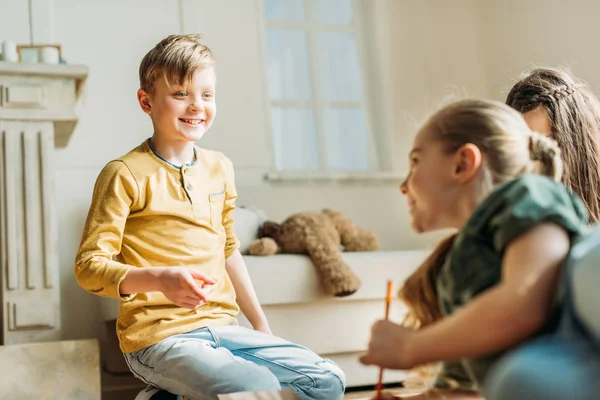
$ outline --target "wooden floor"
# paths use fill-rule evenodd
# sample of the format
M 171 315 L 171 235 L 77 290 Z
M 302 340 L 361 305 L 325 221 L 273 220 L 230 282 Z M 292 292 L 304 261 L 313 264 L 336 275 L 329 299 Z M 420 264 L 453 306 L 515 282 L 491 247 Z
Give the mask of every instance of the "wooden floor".
M 436 399 L 457 400 L 484 400 L 481 396 L 472 392 L 442 392 L 444 393 L 436 392 L 430 392 L 425 394 L 419 395 L 422 391 L 413 389 L 387 389 L 383 391 L 387 394 L 392 394 L 396 396 L 402 396 L 401 399 L 412 400 L 432 400 Z M 375 398 L 376 393 L 372 390 L 368 391 L 347 393 L 344 397 L 345 400 L 370 400 Z
M 374 390 L 369 391 L 353 392 L 345 393 L 344 400 L 369 400 L 374 398 L 376 394 Z M 403 389 L 385 389 L 384 392 L 389 393 L 396 395 L 403 395 L 407 396 L 407 400 L 412 395 L 418 394 L 419 392 L 414 390 L 408 389 Z

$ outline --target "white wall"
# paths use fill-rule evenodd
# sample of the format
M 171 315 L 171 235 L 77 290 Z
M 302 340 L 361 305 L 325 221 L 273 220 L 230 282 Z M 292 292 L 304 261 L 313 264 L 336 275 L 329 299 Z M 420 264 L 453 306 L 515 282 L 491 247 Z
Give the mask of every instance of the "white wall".
M 83 114 L 67 148 L 58 150 L 56 184 L 59 223 L 63 329 L 65 338 L 102 337 L 98 299 L 78 288 L 73 275 L 73 263 L 95 178 L 106 162 L 125 153 L 151 134 L 151 125 L 136 103 L 137 70 L 141 57 L 160 39 L 170 33 L 187 32 L 202 33 L 218 59 L 218 115 L 214 126 L 200 145 L 224 151 L 231 157 L 236 167 L 240 204 L 259 205 L 275 220 L 281 220 L 293 212 L 331 207 L 341 210 L 362 226 L 372 229 L 379 235 L 384 249 L 413 249 L 427 246 L 442 235 L 417 236 L 411 232 L 405 205 L 396 183 L 312 184 L 274 184 L 263 181 L 262 176 L 273 166 L 270 134 L 267 129 L 261 38 L 257 0 L 35 0 L 33 4 L 45 3 L 39 9 L 51 10 L 42 26 L 53 27 L 52 32 L 37 30 L 49 40 L 62 44 L 64 58 L 71 64 L 85 64 L 90 68 Z M 366 28 L 370 33 L 370 65 L 374 70 L 378 95 L 373 104 L 391 140 L 393 165 L 400 170 L 406 169 L 406 154 L 418 125 L 427 114 L 453 93 L 487 96 L 486 66 L 479 34 L 478 0 L 456 0 L 451 3 L 432 0 L 363 0 L 370 5 L 366 10 Z M 29 41 L 28 11 L 22 0 L 0 0 L 0 39 L 8 38 L 25 43 Z
M 598 50 L 598 39 L 600 35 L 600 26 L 597 19 L 600 14 L 600 2 L 593 0 L 571 0 L 567 2 L 560 0 L 485 0 L 477 4 L 477 11 L 481 25 L 480 35 L 485 43 L 486 77 L 491 96 L 499 100 L 504 100 L 519 73 L 536 66 L 564 66 L 570 68 L 576 76 L 589 82 L 598 94 L 600 87 L 600 56 Z
M 375 8 L 372 23 L 377 33 L 376 40 L 382 67 L 380 73 L 385 83 L 384 95 L 388 128 L 392 135 L 397 168 L 405 171 L 407 167 L 407 152 L 418 127 L 432 111 L 453 99 L 467 96 L 484 96 L 488 94 L 484 73 L 486 64 L 481 51 L 482 45 L 478 39 L 479 22 L 476 7 L 478 0 L 441 1 L 437 0 L 387 0 L 371 2 Z
M 28 44 L 30 40 L 29 19 L 29 13 L 28 4 L 26 1 L 18 0 L 0 0 L 0 42 L 9 39 L 17 43 Z

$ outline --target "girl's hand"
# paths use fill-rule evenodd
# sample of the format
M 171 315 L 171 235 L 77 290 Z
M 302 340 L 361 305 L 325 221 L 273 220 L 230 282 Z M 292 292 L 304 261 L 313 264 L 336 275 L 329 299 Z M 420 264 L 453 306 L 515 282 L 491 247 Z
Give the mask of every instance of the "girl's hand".
M 412 355 L 411 346 L 411 340 L 416 333 L 412 330 L 393 323 L 386 320 L 381 320 L 374 323 L 371 330 L 371 337 L 368 348 L 368 352 L 360 358 L 360 362 L 366 365 L 377 365 L 381 367 L 393 369 L 409 369 L 415 367 L 415 362 Z
M 203 273 L 190 268 L 180 267 L 164 267 L 159 273 L 159 279 L 161 288 L 160 291 L 171 301 L 178 306 L 183 308 L 194 309 L 203 303 L 208 302 L 205 292 L 201 289 L 208 285 L 214 284 L 213 280 Z M 201 283 L 196 282 L 195 280 L 201 281 Z

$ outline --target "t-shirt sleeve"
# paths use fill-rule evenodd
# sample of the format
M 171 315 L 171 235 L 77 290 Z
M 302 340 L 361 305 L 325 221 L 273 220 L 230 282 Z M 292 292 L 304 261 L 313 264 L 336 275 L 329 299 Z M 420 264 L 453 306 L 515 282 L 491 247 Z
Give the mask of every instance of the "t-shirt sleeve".
M 504 251 L 510 242 L 537 224 L 547 222 L 556 224 L 566 230 L 571 237 L 579 233 L 587 223 L 588 215 L 583 203 L 563 185 L 543 176 L 528 175 L 509 183 L 502 190 L 492 195 L 498 196 L 496 203 L 499 208 L 489 222 L 489 228 L 493 236 L 493 244 L 495 249 L 500 252 Z
M 233 215 L 236 205 L 236 201 L 238 196 L 235 183 L 234 172 L 234 168 L 230 159 L 224 156 L 223 155 L 224 162 L 223 162 L 226 178 L 225 201 L 223 209 L 222 219 L 222 223 L 226 233 L 226 239 L 224 251 L 225 255 L 225 258 L 229 258 L 235 251 L 239 249 L 240 244 L 235 232 Z
M 114 261 L 113 257 L 120 253 L 125 226 L 131 207 L 138 195 L 137 183 L 126 165 L 121 161 L 112 161 L 103 168 L 96 181 L 92 198 L 91 204 L 83 231 L 80 247 L 76 257 L 75 274 L 80 286 L 91 293 L 123 300 L 131 300 L 136 294 L 121 295 L 119 287 L 129 270 L 135 267 Z

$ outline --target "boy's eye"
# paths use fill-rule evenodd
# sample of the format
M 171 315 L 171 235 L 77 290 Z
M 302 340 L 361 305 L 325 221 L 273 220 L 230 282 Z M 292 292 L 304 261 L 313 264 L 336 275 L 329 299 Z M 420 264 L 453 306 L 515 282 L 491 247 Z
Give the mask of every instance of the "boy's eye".
M 187 93 L 183 91 L 178 91 L 180 92 L 176 92 L 174 95 L 178 97 L 182 97 L 187 96 Z
M 213 96 L 213 94 L 211 93 L 204 93 L 203 96 L 205 98 L 212 98 Z

